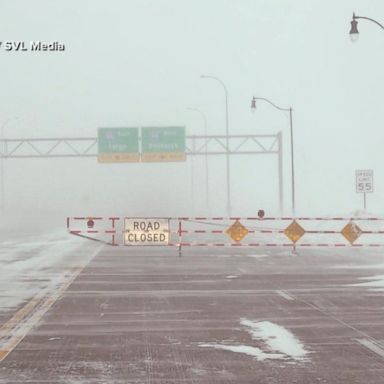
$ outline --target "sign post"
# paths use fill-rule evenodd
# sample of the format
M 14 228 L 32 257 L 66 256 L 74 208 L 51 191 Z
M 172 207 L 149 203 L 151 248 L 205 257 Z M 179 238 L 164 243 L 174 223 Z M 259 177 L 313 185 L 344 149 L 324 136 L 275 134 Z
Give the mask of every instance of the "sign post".
M 373 170 L 357 170 L 355 171 L 356 177 L 356 193 L 363 193 L 364 195 L 364 210 L 366 210 L 366 193 L 373 193 L 374 188 L 373 187 Z

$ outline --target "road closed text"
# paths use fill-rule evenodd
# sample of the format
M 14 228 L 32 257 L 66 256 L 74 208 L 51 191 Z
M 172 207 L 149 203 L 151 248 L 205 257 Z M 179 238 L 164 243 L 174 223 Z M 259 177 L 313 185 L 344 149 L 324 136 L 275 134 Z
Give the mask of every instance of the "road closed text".
M 129 243 L 137 243 L 141 242 L 146 243 L 150 242 L 153 243 L 162 243 L 166 241 L 166 235 L 163 233 L 143 233 L 139 234 L 135 233 L 128 233 L 127 232 L 126 237 Z
M 125 222 L 124 241 L 125 245 L 134 245 L 138 246 L 145 245 L 169 245 L 169 219 L 148 218 L 142 219 L 144 218 L 125 218 Z

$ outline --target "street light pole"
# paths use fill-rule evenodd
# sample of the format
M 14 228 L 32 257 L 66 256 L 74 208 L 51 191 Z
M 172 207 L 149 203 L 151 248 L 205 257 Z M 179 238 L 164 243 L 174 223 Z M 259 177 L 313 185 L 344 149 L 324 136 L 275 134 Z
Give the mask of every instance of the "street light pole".
M 229 129 L 228 106 L 228 93 L 227 88 L 222 80 L 215 76 L 201 75 L 202 80 L 203 79 L 213 79 L 220 83 L 222 86 L 225 92 L 225 105 L 226 127 L 226 167 L 227 189 L 227 212 L 228 216 L 231 216 L 231 209 L 230 186 L 230 161 L 229 154 L 230 150 L 229 145 Z
M 293 118 L 292 114 L 293 110 L 292 107 L 287 108 L 283 108 L 278 106 L 271 101 L 265 98 L 259 97 L 253 97 L 251 104 L 251 109 L 254 110 L 256 109 L 256 100 L 260 100 L 264 101 L 268 103 L 277 109 L 285 112 L 289 112 L 290 129 L 291 153 L 291 187 L 292 209 L 292 213 L 294 217 L 296 210 L 295 203 L 295 181 L 294 158 L 294 147 L 293 124 Z
M 188 107 L 187 110 L 194 111 L 192 112 L 196 112 L 202 117 L 204 124 L 204 134 L 206 138 L 205 147 L 205 171 L 206 197 L 206 208 L 209 209 L 209 184 L 208 163 L 208 152 L 207 143 L 208 145 L 207 138 L 207 120 L 206 116 L 200 109 Z
M 292 111 L 292 107 L 289 107 L 290 120 L 290 124 L 291 144 L 291 167 L 292 187 L 292 212 L 294 217 L 296 212 L 295 201 L 295 178 L 294 157 L 294 149 L 293 128 L 293 122 Z
M 368 20 L 374 23 L 384 30 L 384 25 L 373 19 L 368 17 L 360 16 L 356 16 L 354 12 L 352 17 L 350 35 L 351 39 L 353 42 L 357 41 L 359 36 L 359 32 L 357 28 L 357 23 L 358 25 L 357 19 L 363 19 Z
M 1 210 L 3 210 L 5 205 L 5 190 L 4 169 L 4 160 L 5 152 L 6 148 L 4 138 L 4 129 L 5 127 L 10 121 L 18 119 L 20 117 L 12 117 L 6 120 L 5 120 L 1 126 L 1 130 L 2 152 L 0 167 L 0 173 L 1 193 Z

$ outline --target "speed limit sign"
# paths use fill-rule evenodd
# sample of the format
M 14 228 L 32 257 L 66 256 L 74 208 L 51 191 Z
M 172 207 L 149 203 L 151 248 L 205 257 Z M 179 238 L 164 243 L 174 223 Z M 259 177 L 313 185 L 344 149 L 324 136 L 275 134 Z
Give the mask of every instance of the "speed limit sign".
M 356 192 L 359 193 L 373 193 L 373 170 L 356 170 Z

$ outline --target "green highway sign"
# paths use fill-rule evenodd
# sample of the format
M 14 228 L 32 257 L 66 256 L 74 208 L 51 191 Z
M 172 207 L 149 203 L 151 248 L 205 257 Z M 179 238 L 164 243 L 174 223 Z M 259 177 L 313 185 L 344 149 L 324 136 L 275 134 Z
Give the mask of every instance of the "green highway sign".
M 186 161 L 185 146 L 185 127 L 144 127 L 141 129 L 142 147 L 142 154 L 141 159 L 143 162 L 176 161 Z
M 139 143 L 139 128 L 98 128 L 98 162 L 140 162 Z

